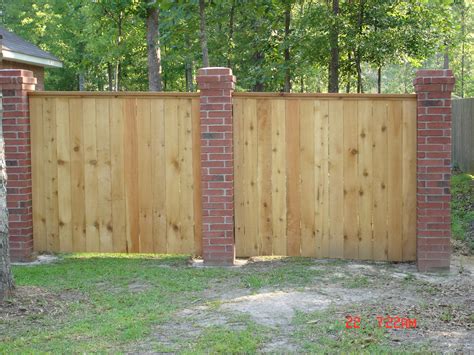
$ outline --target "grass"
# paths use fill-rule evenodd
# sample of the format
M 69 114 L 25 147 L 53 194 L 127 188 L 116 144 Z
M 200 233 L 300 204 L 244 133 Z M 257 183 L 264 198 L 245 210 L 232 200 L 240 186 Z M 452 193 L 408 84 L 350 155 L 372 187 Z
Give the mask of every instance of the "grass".
M 356 276 L 358 277 L 350 278 L 346 283 L 345 281 L 345 286 L 348 288 L 352 289 L 357 288 L 365 288 L 370 287 L 370 285 L 368 277 L 364 276 Z
M 248 320 L 242 329 L 234 329 L 224 326 L 213 326 L 206 329 L 198 338 L 196 342 L 189 351 L 189 354 L 204 353 L 202 354 L 215 353 L 239 354 L 248 353 L 253 353 L 257 352 L 266 337 L 264 328 L 255 324 L 251 321 Z
M 29 294 L 25 304 L 34 303 L 35 311 L 17 312 L 9 318 L 5 317 L 0 306 L 0 353 L 79 353 L 176 352 L 193 354 L 224 353 L 257 353 L 270 347 L 270 351 L 278 351 L 282 345 L 282 351 L 334 353 L 362 351 L 373 353 L 383 353 L 394 349 L 386 330 L 378 328 L 374 322 L 366 322 L 363 329 L 345 329 L 344 311 L 364 308 L 362 304 L 347 304 L 317 312 L 309 310 L 301 311 L 281 325 L 263 325 L 249 315 L 223 306 L 230 299 L 269 289 L 290 292 L 317 288 L 315 296 L 325 294 L 325 285 L 343 288 L 350 294 L 354 288 L 374 288 L 373 276 L 358 275 L 348 268 L 346 261 L 330 261 L 322 263 L 311 259 L 289 258 L 252 263 L 242 268 L 195 268 L 188 266 L 188 256 L 164 255 L 137 255 L 63 254 L 56 263 L 28 266 L 14 266 L 13 270 L 19 293 L 40 290 L 41 295 Z M 413 287 L 419 285 L 410 278 L 402 281 L 406 287 L 411 282 Z M 396 344 L 397 351 L 405 351 L 404 345 Z M 449 319 L 451 315 L 447 313 L 442 316 Z M 334 276 L 336 270 L 340 276 Z
M 0 353 L 25 352 L 99 352 L 120 351 L 133 344 L 138 344 L 153 337 L 157 326 L 172 322 L 176 313 L 185 308 L 201 304 L 208 306 L 211 311 L 218 311 L 220 300 L 209 300 L 203 295 L 206 290 L 228 284 L 234 287 L 245 287 L 254 290 L 270 286 L 301 286 L 309 283 L 321 274 L 321 270 L 313 270 L 308 267 L 312 263 L 306 259 L 291 259 L 271 268 L 256 268 L 251 266 L 241 269 L 209 268 L 192 268 L 187 265 L 187 256 L 152 255 L 75 254 L 62 256 L 59 262 L 34 266 L 14 266 L 13 270 L 17 286 L 39 287 L 55 295 L 65 297 L 67 302 L 60 301 L 61 307 L 58 311 L 50 304 L 55 313 L 33 314 L 12 325 L 0 317 Z M 199 352 L 210 349 L 220 352 L 254 352 L 264 338 L 262 333 L 257 332 L 254 324 L 247 320 L 243 328 L 235 331 L 223 326 L 215 326 L 207 329 L 196 339 L 177 341 L 174 347 L 157 346 L 153 351 L 174 351 L 181 349 Z
M 474 232 L 470 231 L 470 227 L 474 221 L 474 176 L 466 173 L 456 173 L 458 174 L 453 174 L 451 182 L 452 202 L 452 229 L 453 237 L 467 244 L 471 254 L 474 252 Z
M 151 334 L 153 325 L 168 321 L 176 310 L 193 301 L 196 293 L 204 290 L 210 282 L 216 279 L 223 280 L 233 274 L 229 270 L 219 269 L 199 269 L 186 267 L 186 257 L 141 255 L 132 257 L 116 256 L 75 255 L 66 257 L 61 261 L 54 264 L 31 267 L 17 266 L 13 268 L 17 285 L 39 286 L 57 294 L 70 294 L 72 299 L 67 308 L 60 317 L 50 317 L 46 314 L 32 324 L 27 323 L 13 329 L 5 328 L 0 335 L 0 353 L 45 351 L 50 352 L 76 352 L 107 351 L 139 340 Z M 128 285 L 143 285 L 143 290 L 139 292 L 130 289 Z

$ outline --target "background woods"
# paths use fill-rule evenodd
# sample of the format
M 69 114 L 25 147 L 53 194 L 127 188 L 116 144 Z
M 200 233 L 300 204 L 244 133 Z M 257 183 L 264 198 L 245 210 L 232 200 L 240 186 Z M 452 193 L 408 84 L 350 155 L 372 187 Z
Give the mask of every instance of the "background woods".
M 112 90 L 195 91 L 196 69 L 204 65 L 232 67 L 239 79 L 237 89 L 254 91 L 333 92 L 386 92 L 395 93 L 412 92 L 413 71 L 422 66 L 437 68 L 452 67 L 457 78 L 455 94 L 459 96 L 474 95 L 474 77 L 473 4 L 467 0 L 222 0 L 192 0 L 184 2 L 145 0 L 3 0 L 3 25 L 64 60 L 64 69 L 47 70 L 46 88 L 50 90 Z

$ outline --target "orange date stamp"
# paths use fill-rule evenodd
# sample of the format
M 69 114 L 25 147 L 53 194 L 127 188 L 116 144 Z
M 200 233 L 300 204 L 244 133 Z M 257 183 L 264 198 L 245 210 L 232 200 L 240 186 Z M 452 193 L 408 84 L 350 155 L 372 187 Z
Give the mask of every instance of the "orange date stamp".
M 378 327 L 381 328 L 383 327 L 389 329 L 409 329 L 417 327 L 417 322 L 416 318 L 410 318 L 395 316 L 376 316 Z M 357 329 L 361 328 L 361 317 L 348 315 L 346 319 L 345 325 L 346 329 Z

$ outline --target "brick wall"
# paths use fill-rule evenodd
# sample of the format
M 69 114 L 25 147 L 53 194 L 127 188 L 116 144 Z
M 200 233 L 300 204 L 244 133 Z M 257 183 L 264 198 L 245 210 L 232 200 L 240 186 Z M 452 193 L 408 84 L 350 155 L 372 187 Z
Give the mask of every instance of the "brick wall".
M 449 269 L 450 260 L 451 214 L 450 206 L 451 196 L 450 189 L 451 167 L 451 95 L 454 85 L 454 78 L 451 70 L 419 70 L 414 81 L 417 98 L 417 235 L 417 263 L 419 271 L 433 271 L 441 269 Z
M 27 91 L 35 90 L 36 80 L 33 76 L 33 72 L 25 70 L 3 69 L 0 73 L 0 86 L 3 96 L 3 120 L 2 120 L 5 145 L 8 181 L 7 186 L 7 204 L 9 211 L 10 252 L 13 260 L 21 261 L 30 259 L 33 251 L 32 193 L 31 156 L 29 110 Z
M 233 132 L 232 109 L 232 94 L 235 84 L 235 78 L 229 68 L 205 68 L 199 70 L 197 79 L 201 94 L 200 98 L 201 138 L 201 162 L 203 229 L 203 256 L 205 264 L 233 264 L 235 257 L 234 232 L 234 203 L 233 168 Z
M 6 60 L 4 60 L 0 62 L 0 69 L 18 69 L 31 71 L 33 72 L 33 76 L 37 79 L 36 90 L 44 91 L 44 69 L 43 67 L 31 65 L 23 63 L 13 62 Z

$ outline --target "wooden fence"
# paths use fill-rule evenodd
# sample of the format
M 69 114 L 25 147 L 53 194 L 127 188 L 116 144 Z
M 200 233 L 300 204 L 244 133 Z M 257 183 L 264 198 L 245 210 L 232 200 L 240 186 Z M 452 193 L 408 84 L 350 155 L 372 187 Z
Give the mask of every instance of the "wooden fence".
M 34 246 L 37 251 L 142 252 L 201 254 L 200 158 L 199 96 L 194 94 L 169 95 L 165 94 L 69 93 L 37 92 L 30 94 L 33 192 Z
M 358 96 L 332 95 L 292 95 L 281 97 L 276 94 L 242 94 L 234 93 L 235 227 L 237 256 L 282 255 L 387 260 L 416 260 L 416 95 L 362 95 Z
M 416 256 L 416 97 L 412 95 L 291 95 L 234 93 L 234 114 L 235 232 L 237 256 L 280 255 L 386 260 L 414 260 Z M 201 240 L 200 141 L 199 96 L 194 94 L 68 93 L 39 92 L 30 94 L 33 186 L 34 245 L 37 251 L 145 252 L 201 254 Z
M 453 157 L 453 163 L 458 165 L 461 170 L 474 174 L 474 98 L 465 99 L 453 100 L 452 105 L 452 117 Z

